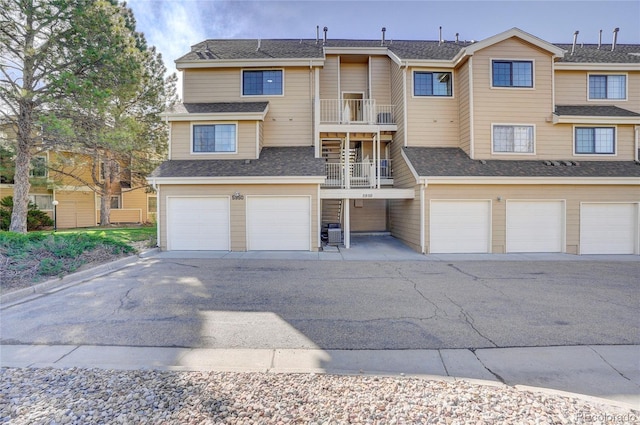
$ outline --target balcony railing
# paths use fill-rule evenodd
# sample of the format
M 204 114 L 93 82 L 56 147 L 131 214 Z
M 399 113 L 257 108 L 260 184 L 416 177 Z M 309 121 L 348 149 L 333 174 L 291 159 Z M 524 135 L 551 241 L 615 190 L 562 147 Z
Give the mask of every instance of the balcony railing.
M 394 111 L 394 105 L 377 105 L 375 99 L 320 99 L 320 124 L 368 124 L 391 125 L 395 124 Z
M 377 187 L 377 179 L 380 178 L 381 184 L 390 184 L 392 177 L 391 159 L 383 159 L 379 161 L 380 166 L 378 175 L 378 168 L 376 163 L 372 161 L 353 163 L 349 163 L 347 173 L 346 169 L 346 165 L 342 163 L 325 163 L 326 179 L 323 187 L 350 188 L 372 188 Z

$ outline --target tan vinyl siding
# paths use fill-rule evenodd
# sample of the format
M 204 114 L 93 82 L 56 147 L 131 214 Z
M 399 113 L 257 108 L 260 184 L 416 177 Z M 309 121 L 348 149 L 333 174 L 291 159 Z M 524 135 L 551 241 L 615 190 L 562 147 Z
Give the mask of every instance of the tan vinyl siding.
M 131 190 L 123 189 L 121 194 L 122 200 L 122 208 L 124 209 L 139 210 L 140 212 L 142 222 L 146 222 L 150 221 L 148 214 L 148 193 L 142 188 Z
M 192 123 L 186 122 L 175 122 L 171 123 L 171 153 L 170 155 L 173 160 L 198 159 L 256 159 L 256 136 L 255 121 L 243 121 L 239 122 L 234 122 L 237 126 L 237 153 L 217 153 L 205 154 L 201 153 L 193 154 L 190 152 L 191 148 L 191 127 Z M 215 122 L 195 122 L 192 124 L 215 124 Z
M 420 221 L 420 186 L 415 185 L 415 199 L 411 200 L 389 200 L 390 207 L 389 218 L 391 235 L 401 240 L 417 252 L 421 252 L 421 247 L 420 234 L 421 230 Z
M 470 104 L 469 89 L 469 67 L 470 61 L 467 61 L 464 65 L 457 70 L 454 79 L 454 94 L 458 100 L 459 116 L 459 147 L 465 151 L 470 157 L 471 153 L 470 151 L 471 135 L 470 129 L 471 123 Z
M 363 93 L 364 98 L 368 98 L 368 68 L 366 63 L 340 63 L 340 79 L 341 93 L 348 92 L 352 92 Z
M 505 253 L 506 235 L 506 200 L 564 200 L 566 208 L 566 253 L 578 254 L 580 226 L 580 202 L 640 202 L 640 186 L 592 185 L 450 185 L 442 185 L 430 184 L 426 190 L 425 203 L 426 212 L 425 217 L 425 240 L 429 242 L 429 203 L 430 199 L 491 200 L 492 204 L 492 253 Z M 502 197 L 502 201 L 497 201 L 498 196 Z
M 391 64 L 391 89 L 392 103 L 394 106 L 394 116 L 397 129 L 393 137 L 394 145 L 403 146 L 405 133 L 404 116 L 405 113 L 404 106 L 405 93 L 403 92 L 404 70 L 395 64 Z
M 476 52 L 473 57 L 474 137 L 474 149 L 475 159 L 527 159 L 552 158 L 562 154 L 562 146 L 557 143 L 554 126 L 550 121 L 552 110 L 552 59 L 549 53 L 514 38 L 502 42 Z M 492 154 L 492 124 L 526 124 L 535 126 L 535 155 L 511 154 Z M 534 88 L 492 88 L 491 73 L 491 59 L 533 60 L 534 69 Z
M 392 105 L 391 94 L 391 60 L 387 57 L 371 56 L 370 61 L 371 87 L 370 99 L 375 99 L 377 105 Z
M 408 120 L 410 124 L 408 131 L 408 146 L 439 147 L 459 147 L 459 107 L 455 92 L 457 79 L 453 76 L 453 70 L 444 69 L 413 68 L 409 70 L 406 96 L 408 101 L 407 110 Z M 452 78 L 454 78 L 453 89 L 454 96 L 450 97 L 430 96 L 413 96 L 413 71 L 452 72 Z
M 338 78 L 339 58 L 336 56 L 328 56 L 325 61 L 324 66 L 320 71 L 320 99 L 339 99 Z
M 237 68 L 218 68 L 214 69 L 185 69 L 183 72 L 183 103 L 189 103 L 227 102 L 236 101 L 241 101 L 241 69 Z
M 640 113 L 640 72 L 622 72 L 592 71 L 573 71 L 557 70 L 555 73 L 555 101 L 556 105 L 613 105 L 625 109 Z M 600 74 L 604 75 L 627 74 L 627 100 L 588 100 L 588 74 Z
M 387 231 L 387 201 L 384 199 L 369 200 L 356 199 L 348 201 L 351 202 L 350 211 L 350 228 L 352 232 L 383 231 Z
M 287 68 L 284 75 L 285 87 L 285 95 L 280 97 L 267 97 L 255 96 L 243 99 L 254 101 L 269 100 L 269 111 L 265 119 L 264 128 L 264 146 L 313 146 L 313 119 L 312 106 L 313 90 L 312 79 L 313 71 L 308 68 Z
M 270 185 L 235 185 L 161 185 L 158 199 L 160 210 L 160 234 L 158 238 L 161 249 L 167 250 L 166 231 L 166 200 L 168 196 L 226 196 L 230 198 L 237 191 L 245 196 L 245 200 L 230 200 L 230 208 L 231 251 L 246 251 L 246 200 L 247 196 L 256 195 L 288 196 L 303 195 L 311 197 L 311 243 L 313 250 L 317 250 L 318 244 L 318 185 L 280 185 L 276 184 Z

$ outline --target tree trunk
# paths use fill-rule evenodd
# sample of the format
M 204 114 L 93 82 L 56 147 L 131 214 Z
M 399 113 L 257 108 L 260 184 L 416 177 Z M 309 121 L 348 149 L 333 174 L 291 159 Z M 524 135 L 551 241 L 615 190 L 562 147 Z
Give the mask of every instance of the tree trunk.
M 27 233 L 27 220 L 30 186 L 29 177 L 29 173 L 31 153 L 28 148 L 24 149 L 23 143 L 19 143 L 19 149 L 16 157 L 14 181 L 13 209 L 11 217 L 11 221 L 9 231 L 23 233 Z

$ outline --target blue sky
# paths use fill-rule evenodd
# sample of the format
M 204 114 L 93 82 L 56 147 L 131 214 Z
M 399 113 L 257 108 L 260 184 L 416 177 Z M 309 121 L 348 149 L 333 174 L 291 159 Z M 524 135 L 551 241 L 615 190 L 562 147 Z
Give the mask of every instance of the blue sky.
M 328 38 L 380 39 L 382 27 L 386 27 L 386 40 L 415 39 L 437 40 L 440 25 L 445 40 L 454 40 L 456 31 L 462 40 L 481 40 L 513 27 L 517 27 L 547 41 L 558 43 L 571 43 L 574 31 L 579 30 L 578 42 L 597 43 L 599 29 L 603 30 L 603 43 L 611 43 L 613 28 L 619 27 L 618 43 L 640 43 L 640 0 L 616 1 L 612 0 L 500 1 L 460 0 L 438 1 L 330 1 L 312 0 L 285 1 L 265 0 L 260 1 L 178 0 L 130 0 L 126 3 L 133 9 L 137 22 L 137 29 L 145 34 L 147 41 L 161 52 L 168 69 L 174 71 L 174 60 L 190 50 L 190 46 L 208 38 L 316 38 L 316 26 L 328 26 Z

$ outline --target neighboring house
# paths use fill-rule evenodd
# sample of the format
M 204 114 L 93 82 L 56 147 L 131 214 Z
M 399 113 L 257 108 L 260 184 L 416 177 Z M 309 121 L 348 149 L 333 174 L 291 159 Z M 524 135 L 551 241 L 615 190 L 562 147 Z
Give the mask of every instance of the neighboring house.
M 175 62 L 183 74 L 183 103 L 165 113 L 170 129 L 169 159 L 154 171 L 148 180 L 158 190 L 159 244 L 164 250 L 319 250 L 329 226 L 341 225 L 343 245 L 349 248 L 351 232 L 388 232 L 421 253 L 477 253 L 542 252 L 639 254 L 640 166 L 638 160 L 640 121 L 640 45 L 555 45 L 514 28 L 479 42 L 437 41 L 394 41 L 380 40 L 332 40 L 325 37 L 315 40 L 205 40 Z
M 58 204 L 55 210 L 57 228 L 95 227 L 100 221 L 100 199 L 90 187 L 83 185 L 74 179 L 49 169 L 49 165 L 63 162 L 76 164 L 68 167 L 74 174 L 84 178 L 88 181 L 91 179 L 92 167 L 91 157 L 76 153 L 45 151 L 34 155 L 32 161 L 30 199 L 35 205 L 53 218 L 54 214 L 53 200 L 57 200 Z M 111 223 L 143 223 L 155 220 L 156 206 L 156 194 L 142 188 L 131 188 L 129 182 L 123 182 L 111 200 Z M 12 158 L 2 158 L 2 165 L 0 169 L 0 199 L 13 195 L 14 182 L 11 167 Z M 6 143 L 10 138 L 11 130 L 6 127 L 0 137 Z

